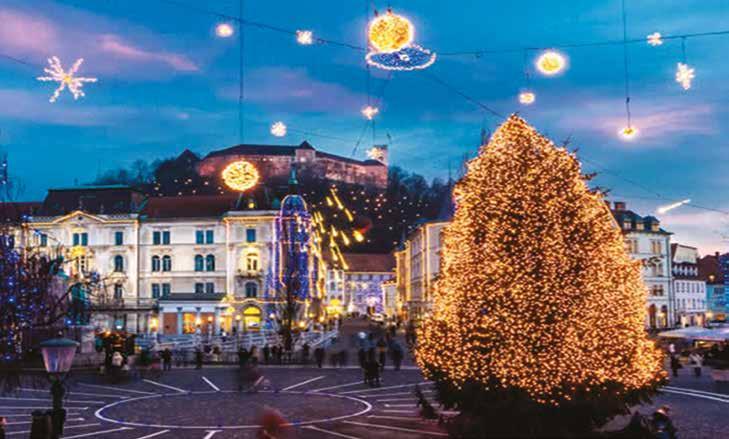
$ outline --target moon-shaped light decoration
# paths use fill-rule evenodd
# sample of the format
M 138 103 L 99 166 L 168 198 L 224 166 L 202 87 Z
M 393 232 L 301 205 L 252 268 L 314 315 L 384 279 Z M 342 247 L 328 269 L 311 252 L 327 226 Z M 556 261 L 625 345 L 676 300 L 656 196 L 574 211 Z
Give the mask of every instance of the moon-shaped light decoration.
M 400 15 L 395 14 L 389 9 L 386 13 L 378 16 L 371 20 L 368 30 L 368 37 L 370 45 L 379 53 L 390 53 L 398 51 L 412 43 L 414 36 L 414 27 L 408 19 Z
M 258 171 L 253 164 L 245 160 L 241 160 L 230 163 L 223 171 L 221 175 L 224 182 L 229 188 L 239 192 L 243 192 L 254 187 L 258 182 L 260 177 Z

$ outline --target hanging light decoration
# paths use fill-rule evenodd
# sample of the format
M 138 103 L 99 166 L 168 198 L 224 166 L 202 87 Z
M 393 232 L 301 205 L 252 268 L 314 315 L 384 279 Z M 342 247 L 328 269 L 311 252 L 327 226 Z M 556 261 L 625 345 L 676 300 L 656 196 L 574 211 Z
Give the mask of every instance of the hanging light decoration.
M 286 136 L 287 132 L 287 127 L 282 121 L 278 121 L 273 124 L 272 125 L 270 129 L 271 134 L 277 137 L 282 137 Z
M 389 53 L 396 52 L 408 46 L 412 43 L 414 36 L 414 27 L 408 19 L 400 15 L 393 13 L 390 8 L 385 14 L 376 16 L 369 24 L 368 29 L 368 37 L 370 45 L 378 52 L 383 53 Z
M 314 41 L 313 34 L 313 32 L 309 30 L 297 30 L 296 33 L 296 39 L 298 44 L 305 45 L 312 45 Z
M 560 53 L 554 50 L 547 50 L 538 57 L 535 63 L 537 70 L 543 74 L 549 76 L 553 76 L 559 74 L 566 68 L 567 62 L 566 57 Z
M 389 53 L 371 52 L 366 55 L 366 60 L 368 64 L 384 70 L 391 70 L 408 71 L 425 69 L 431 65 L 436 61 L 436 54 L 429 50 L 414 44 L 393 53 Z
M 619 134 L 623 139 L 627 140 L 631 140 L 635 138 L 638 134 L 638 129 L 632 125 L 628 125 L 620 130 Z
M 239 160 L 231 163 L 225 168 L 221 174 L 221 176 L 226 186 L 236 191 L 242 192 L 252 188 L 257 184 L 260 178 L 259 172 L 254 165 L 247 161 L 243 160 Z
M 364 115 L 366 119 L 371 120 L 379 113 L 379 108 L 371 106 L 372 105 L 368 105 L 362 109 L 361 112 Z
M 216 35 L 221 38 L 228 38 L 234 35 L 234 29 L 232 25 L 228 23 L 220 23 L 216 26 L 215 31 Z
M 689 90 L 692 85 L 692 81 L 695 77 L 695 73 L 693 68 L 684 63 L 679 62 L 677 65 L 677 68 L 675 76 L 675 80 L 681 85 L 684 90 Z
M 536 99 L 536 97 L 535 93 L 531 91 L 526 90 L 521 92 L 520 93 L 518 97 L 520 103 L 524 105 L 530 105 L 534 103 Z
M 661 33 L 657 32 L 655 32 L 647 36 L 647 40 L 648 44 L 654 47 L 659 46 L 663 44 L 662 37 Z
M 37 80 L 44 82 L 59 82 L 58 86 L 49 100 L 50 103 L 55 103 L 60 94 L 66 87 L 73 96 L 74 100 L 86 96 L 82 89 L 84 84 L 88 82 L 93 83 L 97 82 L 97 78 L 89 77 L 80 77 L 75 75 L 84 61 L 83 58 L 78 59 L 67 72 L 64 70 L 58 57 L 54 56 L 48 59 L 49 67 L 44 68 L 44 72 L 50 76 L 45 76 L 37 77 Z

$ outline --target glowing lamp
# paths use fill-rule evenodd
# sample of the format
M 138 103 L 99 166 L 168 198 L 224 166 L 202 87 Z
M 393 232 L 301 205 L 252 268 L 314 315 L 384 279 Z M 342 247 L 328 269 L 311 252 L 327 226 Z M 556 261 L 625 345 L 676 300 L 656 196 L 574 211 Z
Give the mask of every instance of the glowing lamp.
M 648 44 L 654 47 L 658 46 L 663 44 L 662 37 L 662 36 L 659 32 L 655 32 L 647 36 L 647 40 Z
M 631 140 L 636 137 L 638 133 L 638 129 L 630 125 L 623 128 L 619 131 L 619 134 L 623 139 L 627 140 Z
M 212 323 L 213 319 L 212 315 L 211 317 L 210 315 L 207 319 L 208 323 Z
M 254 165 L 249 162 L 244 160 L 241 160 L 230 163 L 222 172 L 222 178 L 225 184 L 231 189 L 242 192 L 252 188 L 258 183 L 260 177 L 258 172 Z
M 299 323 L 299 327 L 303 329 L 304 327 L 305 329 L 306 323 L 304 321 L 300 321 Z
M 386 14 L 380 15 L 371 20 L 368 27 L 368 39 L 370 44 L 377 52 L 384 53 L 390 53 L 395 52 L 411 44 L 414 37 L 414 27 L 408 19 L 400 15 L 395 14 L 389 9 Z
M 52 376 L 60 376 L 69 372 L 79 343 L 75 341 L 65 338 L 55 338 L 40 343 L 45 369 Z
M 368 105 L 362 109 L 361 112 L 365 117 L 366 119 L 371 120 L 379 113 L 379 109 L 370 105 Z
M 215 31 L 217 36 L 223 38 L 227 38 L 231 37 L 234 33 L 234 30 L 232 26 L 228 23 L 221 23 L 216 26 Z
M 309 30 L 297 30 L 296 33 L 296 39 L 298 44 L 305 45 L 312 45 L 314 41 L 313 36 L 313 32 Z
M 277 137 L 282 137 L 286 136 L 287 132 L 287 126 L 282 122 L 280 121 L 273 123 L 270 129 L 271 134 Z
M 538 71 L 547 76 L 552 76 L 561 73 L 565 68 L 567 62 L 565 56 L 558 52 L 553 50 L 549 50 L 542 53 L 537 59 L 535 64 Z
M 518 98 L 520 103 L 524 105 L 530 105 L 535 102 L 536 98 L 536 94 L 530 91 L 524 91 L 519 94 Z
M 158 327 L 158 319 L 156 318 L 152 318 L 150 322 L 150 327 L 154 330 L 156 330 Z
M 239 322 L 241 321 L 242 317 L 241 315 L 236 315 L 235 320 Z

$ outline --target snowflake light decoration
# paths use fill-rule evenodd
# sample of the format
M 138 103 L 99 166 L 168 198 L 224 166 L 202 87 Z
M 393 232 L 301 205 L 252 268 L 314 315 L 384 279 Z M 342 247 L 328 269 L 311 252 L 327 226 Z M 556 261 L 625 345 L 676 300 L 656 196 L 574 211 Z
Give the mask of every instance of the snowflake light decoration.
M 371 120 L 379 113 L 379 108 L 368 105 L 361 110 L 361 112 L 365 117 L 366 119 Z
M 97 82 L 97 78 L 76 76 L 77 72 L 84 60 L 80 58 L 76 61 L 68 71 L 64 70 L 58 57 L 54 56 L 48 59 L 49 66 L 43 69 L 50 76 L 45 76 L 37 77 L 37 80 L 44 82 L 54 81 L 60 83 L 49 100 L 50 104 L 56 102 L 62 91 L 67 87 L 75 99 L 86 96 L 82 89 L 84 83 L 88 82 L 93 83 Z
M 313 32 L 309 30 L 297 30 L 296 33 L 296 39 L 298 44 L 305 45 L 312 45 L 314 41 L 313 34 Z
M 654 47 L 659 46 L 663 44 L 662 37 L 662 36 L 659 32 L 655 32 L 647 36 L 647 40 L 648 44 Z
M 396 70 L 405 71 L 425 69 L 434 63 L 436 59 L 436 54 L 415 44 L 413 44 L 396 52 L 387 53 L 385 52 L 371 52 L 366 55 L 366 60 L 368 64 L 384 70 Z
M 282 137 L 286 136 L 287 132 L 287 126 L 282 122 L 280 121 L 273 123 L 270 130 L 271 134 L 277 137 Z
M 687 64 L 678 62 L 677 69 L 675 77 L 676 82 L 680 83 L 684 90 L 690 89 L 692 85 L 692 81 L 695 77 L 694 69 L 689 67 Z

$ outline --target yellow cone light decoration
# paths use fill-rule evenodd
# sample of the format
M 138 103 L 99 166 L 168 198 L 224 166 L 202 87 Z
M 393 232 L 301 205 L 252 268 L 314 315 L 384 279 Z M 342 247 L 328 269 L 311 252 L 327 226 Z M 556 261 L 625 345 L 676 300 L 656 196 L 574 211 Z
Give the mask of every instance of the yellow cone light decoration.
M 386 13 L 375 17 L 370 23 L 368 29 L 368 37 L 370 45 L 378 52 L 387 53 L 395 52 L 411 44 L 414 37 L 414 27 L 408 19 L 400 15 L 395 14 L 389 9 Z
M 567 62 L 565 56 L 558 52 L 553 50 L 549 50 L 544 52 L 537 58 L 536 65 L 537 70 L 543 74 L 549 76 L 560 74 L 565 69 Z
M 259 173 L 255 166 L 249 162 L 244 160 L 241 160 L 230 163 L 222 172 L 221 176 L 225 184 L 231 189 L 242 192 L 252 188 L 259 182 Z
M 662 355 L 645 333 L 646 287 L 641 277 L 641 264 L 631 259 L 625 250 L 622 232 L 615 222 L 601 194 L 587 187 L 578 157 L 544 137 L 518 116 L 513 115 L 495 132 L 490 141 L 468 165 L 466 173 L 453 189 L 457 207 L 451 224 L 443 231 L 443 250 L 439 280 L 435 284 L 432 313 L 419 326 L 416 360 L 427 377 L 453 389 L 462 389 L 467 383 L 476 383 L 483 392 L 504 396 L 518 394 L 541 407 L 628 399 L 633 392 L 652 392 L 664 379 Z

